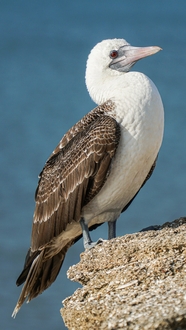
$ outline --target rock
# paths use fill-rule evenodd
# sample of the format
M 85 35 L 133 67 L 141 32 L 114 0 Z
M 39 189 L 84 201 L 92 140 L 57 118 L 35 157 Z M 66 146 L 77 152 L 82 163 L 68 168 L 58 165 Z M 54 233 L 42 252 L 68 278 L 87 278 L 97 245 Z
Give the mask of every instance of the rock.
M 149 230 L 119 237 L 110 241 L 106 241 L 92 249 L 88 250 L 81 254 L 81 261 L 76 265 L 69 268 L 68 273 L 69 280 L 80 282 L 83 287 L 76 290 L 74 294 L 63 301 L 64 306 L 61 310 L 61 314 L 68 329 L 73 330 L 81 330 L 108 329 L 112 330 L 121 329 L 143 330 L 164 329 L 186 329 L 186 218 L 181 218 L 170 223 L 167 223 L 153 230 Z

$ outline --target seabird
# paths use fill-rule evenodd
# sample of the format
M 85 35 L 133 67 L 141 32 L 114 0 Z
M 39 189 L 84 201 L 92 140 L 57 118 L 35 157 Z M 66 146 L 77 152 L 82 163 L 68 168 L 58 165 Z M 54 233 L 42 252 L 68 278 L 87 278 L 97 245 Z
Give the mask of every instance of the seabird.
M 15 317 L 25 299 L 29 301 L 40 294 L 52 284 L 58 275 L 68 249 L 83 235 L 84 249 L 93 247 L 97 243 L 92 242 L 89 231 L 103 223 L 108 221 L 108 239 L 116 237 L 116 221 L 122 212 L 126 210 L 141 188 L 151 175 L 154 169 L 159 150 L 162 142 L 164 125 L 164 112 L 161 97 L 154 83 L 143 73 L 130 71 L 131 67 L 139 60 L 158 52 L 162 49 L 156 46 L 146 47 L 133 47 L 123 39 L 108 39 L 97 44 L 91 51 L 87 61 L 86 74 L 86 83 L 89 94 L 97 106 L 72 127 L 63 137 L 47 161 L 40 175 L 37 189 L 35 195 L 36 204 L 32 227 L 31 246 L 27 253 L 23 270 L 16 282 L 18 286 L 25 283 L 12 316 Z

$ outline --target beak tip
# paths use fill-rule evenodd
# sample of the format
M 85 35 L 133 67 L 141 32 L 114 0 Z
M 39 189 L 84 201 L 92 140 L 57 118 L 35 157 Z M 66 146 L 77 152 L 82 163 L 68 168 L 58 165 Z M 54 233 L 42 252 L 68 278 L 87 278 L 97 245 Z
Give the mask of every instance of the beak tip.
M 158 45 L 157 47 L 156 45 L 157 52 L 164 50 L 160 47 Z

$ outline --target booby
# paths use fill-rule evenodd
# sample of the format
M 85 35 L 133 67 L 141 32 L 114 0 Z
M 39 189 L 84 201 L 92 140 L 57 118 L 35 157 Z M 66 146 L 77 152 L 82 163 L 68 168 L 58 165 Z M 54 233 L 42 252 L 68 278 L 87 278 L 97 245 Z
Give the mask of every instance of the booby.
M 29 301 L 41 293 L 51 285 L 58 275 L 68 249 L 83 235 L 84 248 L 93 247 L 96 243 L 92 242 L 89 231 L 103 223 L 108 221 L 108 239 L 116 237 L 116 221 L 122 212 L 126 210 L 143 185 L 149 178 L 153 172 L 160 147 L 162 142 L 164 126 L 164 112 L 161 97 L 154 83 L 143 73 L 130 71 L 131 67 L 139 60 L 158 52 L 161 48 L 156 46 L 146 47 L 133 47 L 123 39 L 108 39 L 97 44 L 91 51 L 87 61 L 86 74 L 86 83 L 89 94 L 97 106 L 72 127 L 63 137 L 47 161 L 40 175 L 37 189 L 35 195 L 36 205 L 33 220 L 31 240 L 31 246 L 27 253 L 23 270 L 17 280 L 17 285 L 25 283 L 12 316 L 15 317 L 21 306 L 26 299 Z

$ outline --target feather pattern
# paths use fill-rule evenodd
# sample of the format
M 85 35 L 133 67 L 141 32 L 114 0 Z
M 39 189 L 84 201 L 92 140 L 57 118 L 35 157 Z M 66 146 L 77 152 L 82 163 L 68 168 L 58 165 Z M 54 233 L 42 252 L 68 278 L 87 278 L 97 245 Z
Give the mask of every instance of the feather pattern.
M 74 221 L 79 223 L 82 208 L 100 191 L 109 174 L 110 163 L 115 154 L 120 138 L 120 130 L 119 125 L 114 118 L 107 115 L 105 109 L 109 110 L 113 105 L 111 101 L 96 108 L 88 114 L 71 129 L 65 135 L 46 163 L 39 177 L 39 181 L 35 196 L 36 204 L 32 228 L 31 247 L 28 252 L 26 258 L 24 268 L 16 282 L 19 286 L 25 281 L 22 291 L 13 313 L 14 317 L 27 297 L 29 301 L 41 293 L 52 284 L 58 274 L 64 260 L 67 249 L 77 240 L 77 236 L 72 240 L 64 240 L 60 246 L 57 240 L 61 232 L 65 231 L 67 225 Z
M 82 207 L 86 205 L 100 190 L 109 174 L 109 169 L 110 163 L 116 151 L 119 141 L 120 131 L 119 126 L 113 117 L 102 115 L 93 121 L 88 126 L 78 133 L 69 141 L 65 147 L 52 155 L 47 162 L 41 174 L 36 194 L 36 205 L 33 222 L 31 250 L 34 251 L 46 244 L 52 239 L 60 234 L 66 228 L 67 224 L 73 221 L 79 221 Z

